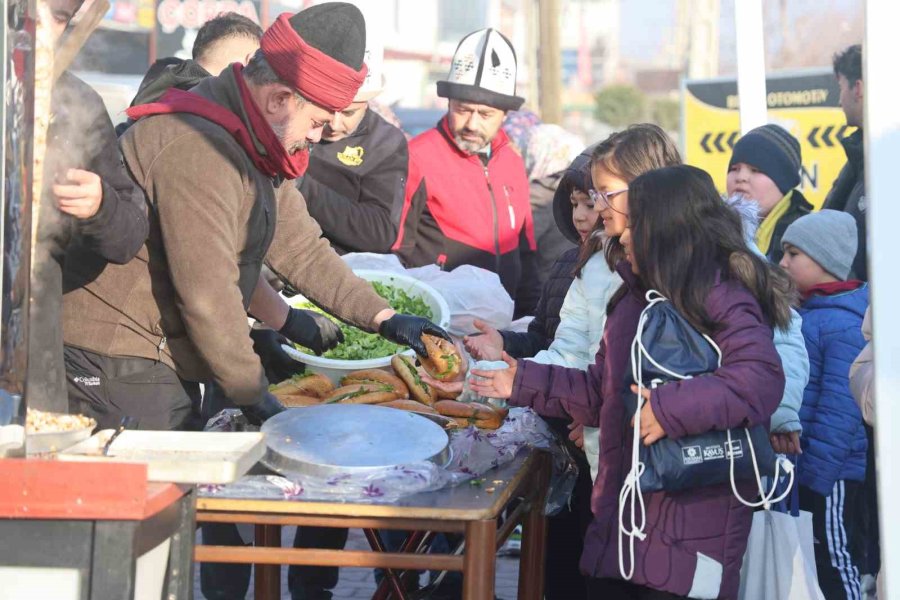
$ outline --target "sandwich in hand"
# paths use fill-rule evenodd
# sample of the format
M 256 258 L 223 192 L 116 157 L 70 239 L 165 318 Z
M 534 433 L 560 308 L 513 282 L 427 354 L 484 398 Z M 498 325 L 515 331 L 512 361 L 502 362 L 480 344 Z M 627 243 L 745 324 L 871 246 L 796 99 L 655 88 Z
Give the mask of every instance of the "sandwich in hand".
M 462 367 L 462 358 L 455 345 L 451 342 L 439 337 L 424 333 L 421 338 L 428 355 L 420 358 L 420 362 L 427 373 L 436 380 L 447 381 L 458 378 Z

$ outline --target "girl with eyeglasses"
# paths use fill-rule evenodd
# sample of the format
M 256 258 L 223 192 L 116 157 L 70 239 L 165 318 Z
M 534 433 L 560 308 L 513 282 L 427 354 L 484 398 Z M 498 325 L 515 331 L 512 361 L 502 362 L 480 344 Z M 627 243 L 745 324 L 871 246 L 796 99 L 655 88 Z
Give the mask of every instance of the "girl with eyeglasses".
M 741 218 L 720 197 L 708 173 L 683 165 L 652 170 L 630 181 L 626 204 L 619 213 L 629 218 L 615 242 L 624 259 L 615 266 L 624 283 L 610 299 L 601 347 L 588 371 L 521 361 L 506 371 L 472 371 L 482 379 L 469 382 L 476 392 L 491 397 L 508 397 L 511 405 L 532 407 L 538 414 L 602 426 L 600 468 L 592 494 L 593 520 L 587 532 L 580 568 L 589 575 L 588 599 L 664 600 L 682 598 L 727 599 L 737 597 L 741 564 L 750 529 L 752 510 L 735 497 L 728 482 L 675 492 L 661 491 L 643 494 L 646 510 L 642 537 L 636 538 L 629 571 L 622 566 L 620 494 L 631 464 L 630 451 L 634 434 L 626 416 L 625 394 L 636 392 L 631 375 L 631 348 L 649 289 L 658 290 L 696 328 L 710 336 L 722 353 L 721 366 L 709 374 L 644 390 L 639 443 L 649 446 L 668 436 L 674 438 L 767 422 L 779 404 L 784 387 L 784 372 L 773 342 L 773 327 L 784 327 L 790 320 L 790 285 L 784 273 L 754 253 L 746 244 Z M 749 498 L 757 483 L 745 480 L 737 483 L 741 496 Z M 595 187 L 605 182 L 594 174 Z M 610 209 L 617 208 L 615 196 L 611 197 Z

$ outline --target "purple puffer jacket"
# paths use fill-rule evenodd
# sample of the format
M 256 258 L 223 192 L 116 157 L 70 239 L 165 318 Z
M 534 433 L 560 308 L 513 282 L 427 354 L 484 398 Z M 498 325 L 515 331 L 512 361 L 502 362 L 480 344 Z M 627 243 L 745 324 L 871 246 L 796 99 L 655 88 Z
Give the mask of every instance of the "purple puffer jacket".
M 631 428 L 626 426 L 622 394 L 631 383 L 629 352 L 641 311 L 645 307 L 644 292 L 626 262 L 617 266 L 628 292 L 609 313 L 602 342 L 594 364 L 586 371 L 520 360 L 509 404 L 534 408 L 539 414 L 551 417 L 570 417 L 576 422 L 601 428 L 599 470 L 592 496 L 593 521 L 586 536 L 580 570 L 591 576 L 621 579 L 618 563 L 618 496 L 630 466 Z M 652 392 L 651 408 L 668 436 L 672 438 L 767 422 L 782 398 L 784 377 L 779 356 L 774 348 L 772 328 L 765 323 L 758 302 L 742 285 L 725 280 L 714 285 L 707 300 L 707 312 L 724 327 L 712 337 L 723 353 L 723 364 L 713 375 L 665 384 Z M 634 583 L 680 595 L 698 598 L 736 598 L 739 585 L 740 568 L 750 529 L 752 512 L 735 498 L 728 483 L 677 493 L 658 492 L 644 495 L 647 505 L 646 540 L 636 541 Z M 745 499 L 755 498 L 755 482 L 740 482 L 738 488 Z

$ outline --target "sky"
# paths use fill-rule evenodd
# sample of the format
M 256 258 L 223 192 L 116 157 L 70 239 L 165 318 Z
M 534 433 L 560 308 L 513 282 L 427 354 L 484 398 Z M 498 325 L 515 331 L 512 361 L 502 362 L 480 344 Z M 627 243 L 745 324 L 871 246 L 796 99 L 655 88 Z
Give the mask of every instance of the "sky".
M 659 55 L 670 36 L 675 23 L 677 0 L 620 0 L 621 20 L 621 56 L 625 59 L 641 63 L 653 61 Z M 734 0 L 722 0 L 720 23 L 720 43 L 721 59 L 723 63 L 734 61 Z M 864 0 L 789 0 L 788 7 L 789 18 L 794 18 L 825 5 L 843 10 L 857 9 L 864 4 Z M 765 4 L 774 4 L 774 0 L 770 0 Z

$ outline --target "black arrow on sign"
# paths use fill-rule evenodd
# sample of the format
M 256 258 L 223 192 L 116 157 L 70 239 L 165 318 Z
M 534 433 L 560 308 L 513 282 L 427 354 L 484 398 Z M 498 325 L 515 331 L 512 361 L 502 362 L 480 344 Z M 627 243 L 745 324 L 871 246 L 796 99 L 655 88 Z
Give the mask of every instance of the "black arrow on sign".
M 842 140 L 845 136 L 845 133 L 849 126 L 847 125 L 842 125 L 838 131 L 838 132 L 835 137 L 838 141 Z
M 715 138 L 713 144 L 716 149 L 721 153 L 726 152 L 725 148 L 721 145 L 721 143 L 725 134 L 724 132 L 719 132 Z
M 825 144 L 825 145 L 829 147 L 833 147 L 834 143 L 830 137 L 831 134 L 834 129 L 834 125 L 826 127 L 822 134 L 822 140 Z
M 738 130 L 731 133 L 731 134 L 728 138 L 727 143 L 729 148 L 733 150 L 735 144 L 739 134 Z
M 707 153 L 712 153 L 711 149 L 708 145 L 710 138 L 712 134 L 707 132 L 702 138 L 700 144 L 703 150 Z
M 820 146 L 816 138 L 816 136 L 821 128 L 817 127 L 813 127 L 807 138 L 808 141 L 813 148 L 819 148 Z

